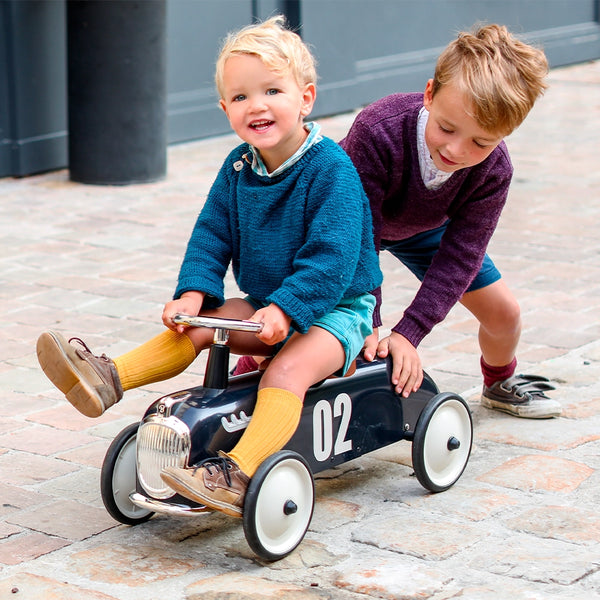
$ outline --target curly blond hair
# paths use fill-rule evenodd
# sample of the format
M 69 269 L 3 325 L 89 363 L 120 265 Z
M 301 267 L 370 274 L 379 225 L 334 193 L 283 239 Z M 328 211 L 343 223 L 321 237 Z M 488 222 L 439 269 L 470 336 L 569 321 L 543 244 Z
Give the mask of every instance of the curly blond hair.
M 240 54 L 246 54 L 259 57 L 267 68 L 277 73 L 284 74 L 291 73 L 298 85 L 302 87 L 310 83 L 316 84 L 316 61 L 307 46 L 302 40 L 299 35 L 286 28 L 284 16 L 278 15 L 263 22 L 247 26 L 236 32 L 229 33 L 225 39 L 219 54 L 216 65 L 215 82 L 219 96 L 223 99 L 223 74 L 225 62 L 233 55 Z
M 472 115 L 480 127 L 491 133 L 506 136 L 521 124 L 537 100 L 547 87 L 545 80 L 548 70 L 548 63 L 543 51 L 519 40 L 508 32 L 506 27 L 494 24 L 478 27 L 472 32 L 461 32 L 455 40 L 449 44 L 439 57 L 436 66 L 432 91 L 433 95 L 444 85 L 452 83 L 462 90 L 471 106 Z

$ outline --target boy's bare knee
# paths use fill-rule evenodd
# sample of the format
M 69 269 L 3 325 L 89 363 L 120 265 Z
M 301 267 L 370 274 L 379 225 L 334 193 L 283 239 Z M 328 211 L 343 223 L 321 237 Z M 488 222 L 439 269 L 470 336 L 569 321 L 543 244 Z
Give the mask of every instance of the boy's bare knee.
M 503 336 L 513 335 L 521 331 L 521 312 L 519 303 L 513 298 L 506 298 L 495 306 L 480 320 L 481 326 L 491 334 Z

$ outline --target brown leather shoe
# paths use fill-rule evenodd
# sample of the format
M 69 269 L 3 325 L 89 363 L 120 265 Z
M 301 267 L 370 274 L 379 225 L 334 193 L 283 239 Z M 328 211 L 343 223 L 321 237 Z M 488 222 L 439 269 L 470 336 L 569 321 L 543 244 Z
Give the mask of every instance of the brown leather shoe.
M 95 357 L 80 338 L 72 338 L 68 341 L 57 332 L 50 331 L 42 334 L 37 340 L 37 354 L 40 365 L 45 374 L 75 408 L 88 417 L 97 417 L 123 397 L 123 390 L 113 361 L 104 355 Z M 71 342 L 77 342 L 77 347 Z
M 244 500 L 250 478 L 240 470 L 236 463 L 224 454 L 220 452 L 218 457 L 206 459 L 196 466 L 187 469 L 172 467 L 166 467 L 161 473 L 162 480 L 175 491 L 189 499 L 234 517 L 242 517 Z

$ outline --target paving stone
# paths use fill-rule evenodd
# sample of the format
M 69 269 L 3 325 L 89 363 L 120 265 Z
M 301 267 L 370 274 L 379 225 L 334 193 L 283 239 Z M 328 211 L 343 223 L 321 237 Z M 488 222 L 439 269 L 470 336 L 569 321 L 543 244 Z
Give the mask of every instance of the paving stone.
M 60 537 L 72 541 L 85 539 L 115 526 L 115 522 L 104 510 L 84 505 L 69 499 L 55 501 L 40 508 L 29 508 L 7 516 L 7 521 L 25 528 L 45 533 L 51 536 Z
M 64 539 L 43 534 L 44 533 L 24 531 L 18 534 L 13 535 L 0 542 L 0 564 L 9 565 L 15 565 L 36 559 L 41 556 L 55 551 L 68 545 L 69 541 Z
M 0 445 L 12 449 L 47 456 L 91 443 L 99 441 L 99 439 L 86 433 L 82 433 L 69 431 L 64 431 L 58 436 L 55 428 L 34 425 L 30 425 L 22 428 L 18 431 L 0 436 Z
M 310 530 L 321 532 L 336 528 L 346 523 L 359 520 L 364 516 L 365 512 L 361 505 L 329 498 L 317 499 L 313 515 L 310 526 Z
M 475 548 L 468 554 L 468 565 L 474 568 L 517 579 L 541 583 L 554 583 L 567 586 L 596 571 L 600 566 L 600 555 L 590 553 L 589 549 L 559 541 L 521 534 L 512 536 L 508 539 L 496 540 L 493 548 L 485 544 L 483 549 Z
M 193 560 L 184 560 L 180 557 L 170 556 L 166 561 L 161 547 L 140 544 L 130 546 L 114 545 L 96 545 L 90 548 L 76 552 L 72 555 L 71 570 L 75 573 L 92 581 L 108 584 L 117 584 L 129 587 L 138 587 L 142 586 L 185 574 L 192 570 L 201 568 L 202 564 Z
M 0 389 L 21 392 L 25 394 L 36 394 L 40 391 L 43 375 L 33 370 L 19 367 L 10 367 L 0 373 Z
M 570 586 L 566 588 L 565 593 L 552 593 L 540 586 L 535 586 L 531 584 L 524 586 L 522 581 L 517 580 L 516 583 L 507 582 L 505 577 L 501 582 L 494 582 L 477 586 L 465 587 L 459 592 L 449 598 L 460 600 L 505 600 L 509 598 L 513 600 L 586 600 L 591 599 L 590 592 L 580 591 L 575 590 Z M 488 576 L 488 580 L 493 578 Z
M 570 420 L 559 419 L 541 420 L 524 420 L 517 430 L 514 426 L 514 417 L 494 414 L 485 422 L 479 423 L 476 432 L 477 439 L 483 439 L 510 445 L 547 451 L 552 451 L 572 448 L 595 441 L 600 439 L 600 419 Z
M 20 528 L 5 522 L 0 522 L 0 540 L 9 537 L 18 533 L 22 532 L 22 529 Z
M 79 447 L 63 452 L 57 454 L 57 458 L 81 465 L 91 466 L 100 469 L 109 446 L 109 440 L 102 440 L 102 441 L 84 445 L 86 446 Z
M 452 582 L 452 576 L 427 564 L 415 560 L 404 562 L 379 557 L 375 560 L 359 560 L 355 559 L 343 565 L 344 569 L 335 580 L 335 584 L 339 589 L 348 590 L 369 597 L 389 599 L 401 598 L 407 600 L 417 600 L 431 598 L 446 587 Z
M 96 468 L 82 468 L 59 478 L 53 479 L 40 484 L 37 489 L 48 497 L 55 499 L 63 499 L 73 500 L 89 508 L 94 507 L 101 510 L 102 523 L 107 515 L 101 495 L 100 484 L 100 470 Z
M 574 490 L 595 471 L 583 464 L 553 456 L 537 455 L 528 455 L 512 459 L 482 476 L 478 477 L 478 480 L 505 487 L 529 491 L 548 491 L 566 493 Z
M 587 594 L 591 597 L 595 598 L 600 598 L 600 572 L 596 571 L 587 577 L 581 582 L 581 586 Z
M 80 413 L 69 403 L 62 400 L 60 406 L 50 408 L 27 415 L 27 421 L 44 425 L 57 429 L 64 429 L 72 431 L 79 431 L 90 430 L 92 422 L 95 428 L 99 425 L 113 421 L 119 417 L 118 413 L 109 411 L 91 421 L 90 418 Z
M 49 578 L 29 573 L 20 573 L 15 576 L 0 580 L 0 597 L 7 600 L 11 598 L 18 600 L 22 598 L 29 600 L 119 600 L 113 596 L 100 592 L 83 588 Z
M 407 505 L 423 511 L 433 512 L 450 516 L 457 516 L 473 521 L 481 521 L 490 517 L 513 506 L 519 505 L 519 500 L 513 495 L 485 488 L 475 488 L 465 485 L 456 484 L 451 490 L 441 494 L 431 494 L 427 496 L 404 499 Z
M 403 510 L 393 517 L 385 519 L 378 518 L 364 521 L 359 529 L 353 530 L 352 539 L 358 542 L 375 546 L 379 548 L 434 561 L 448 558 L 476 543 L 482 537 L 486 535 L 485 531 L 463 522 L 454 522 L 449 519 L 435 518 L 425 512 L 415 515 L 413 511 Z
M 16 453 L 8 452 L 0 456 L 0 481 L 13 485 L 30 485 L 39 483 L 75 471 L 76 467 L 62 461 L 58 461 L 54 459 L 26 453 Z
M 588 400 L 574 399 L 575 400 L 563 404 L 563 415 L 565 418 L 576 419 L 586 419 L 590 417 L 600 415 L 600 397 L 594 397 Z
M 529 533 L 542 537 L 589 545 L 595 545 L 600 537 L 600 519 L 595 511 L 583 510 L 576 507 L 554 506 L 541 506 L 522 512 L 509 519 L 505 519 L 506 524 L 517 531 Z
M 349 554 L 336 552 L 336 548 L 331 548 L 328 544 L 305 537 L 302 543 L 290 554 L 279 561 L 268 564 L 269 570 L 276 571 L 282 570 L 286 571 L 294 569 L 313 569 L 317 568 L 321 570 L 325 567 L 330 567 L 336 565 L 349 558 Z M 248 553 L 242 552 L 241 555 L 249 560 L 256 561 L 256 557 L 250 549 Z M 312 524 L 310 530 L 313 531 Z
M 8 515 L 9 513 L 25 509 L 42 504 L 46 504 L 50 501 L 50 497 L 36 491 L 26 490 L 21 487 L 0 483 L 0 516 Z
M 232 573 L 227 575 L 220 575 L 196 582 L 186 587 L 185 594 L 185 600 L 257 600 L 275 598 L 286 600 L 308 600 L 322 598 L 330 598 L 329 594 L 322 592 L 317 585 L 302 587 L 294 584 L 274 582 L 238 573 Z
M 23 424 L 19 421 L 13 419 L 5 418 L 0 417 L 0 437 L 5 433 L 14 431 L 22 428 Z

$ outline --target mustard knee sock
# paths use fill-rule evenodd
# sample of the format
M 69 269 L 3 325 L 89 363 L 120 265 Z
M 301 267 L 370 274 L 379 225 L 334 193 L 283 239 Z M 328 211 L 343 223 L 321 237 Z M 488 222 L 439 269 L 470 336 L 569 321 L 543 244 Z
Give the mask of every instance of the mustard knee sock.
M 276 388 L 265 388 L 258 391 L 256 405 L 248 427 L 239 441 L 228 455 L 247 476 L 252 477 L 263 460 L 284 447 L 296 430 L 300 420 L 303 403 L 299 397 L 287 390 Z
M 196 351 L 194 345 L 187 335 L 175 332 L 168 329 L 147 342 L 129 352 L 122 355 L 114 360 L 115 365 L 124 391 L 130 389 L 171 378 L 184 371 L 196 359 Z

